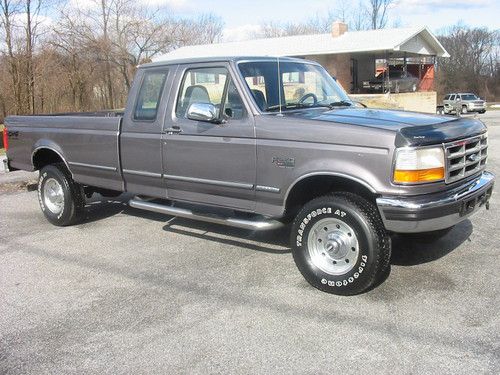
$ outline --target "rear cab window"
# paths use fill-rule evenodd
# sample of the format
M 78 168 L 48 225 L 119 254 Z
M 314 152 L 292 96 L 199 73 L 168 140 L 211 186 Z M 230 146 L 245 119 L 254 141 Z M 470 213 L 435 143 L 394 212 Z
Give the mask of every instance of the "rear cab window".
M 158 109 L 168 73 L 168 71 L 165 70 L 161 71 L 145 71 L 134 110 L 133 117 L 135 121 L 154 121 L 157 116 Z

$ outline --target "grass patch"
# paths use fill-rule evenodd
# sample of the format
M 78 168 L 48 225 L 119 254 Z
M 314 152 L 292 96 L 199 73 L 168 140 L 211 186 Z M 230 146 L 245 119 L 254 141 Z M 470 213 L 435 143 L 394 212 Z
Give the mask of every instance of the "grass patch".
M 6 155 L 5 154 L 5 149 L 4 148 L 0 148 L 0 156 Z

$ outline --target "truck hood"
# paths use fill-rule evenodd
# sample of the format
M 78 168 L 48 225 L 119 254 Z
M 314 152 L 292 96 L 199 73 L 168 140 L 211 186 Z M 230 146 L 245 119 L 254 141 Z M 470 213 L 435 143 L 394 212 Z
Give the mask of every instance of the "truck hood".
M 472 118 L 463 118 L 394 110 L 351 108 L 347 107 L 324 111 L 308 110 L 290 112 L 285 115 L 320 121 L 347 124 L 377 128 L 396 132 L 396 146 L 416 146 L 440 143 L 468 137 L 486 132 L 486 126 L 479 120 Z

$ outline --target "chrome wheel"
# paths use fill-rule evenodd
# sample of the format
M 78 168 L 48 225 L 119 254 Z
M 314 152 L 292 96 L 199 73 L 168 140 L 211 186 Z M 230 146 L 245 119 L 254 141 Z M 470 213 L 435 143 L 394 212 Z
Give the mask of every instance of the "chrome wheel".
M 463 106 L 462 109 L 462 113 L 465 114 L 469 111 L 468 110 L 466 106 Z
M 45 182 L 43 189 L 43 201 L 45 206 L 54 214 L 58 214 L 63 211 L 64 205 L 64 193 L 63 189 L 61 185 L 57 180 L 53 178 L 48 178 Z
M 346 223 L 335 218 L 325 218 L 314 224 L 309 233 L 308 238 L 308 249 L 309 255 L 313 264 L 324 272 L 331 275 L 342 275 L 350 271 L 356 264 L 359 254 L 359 244 L 354 230 Z

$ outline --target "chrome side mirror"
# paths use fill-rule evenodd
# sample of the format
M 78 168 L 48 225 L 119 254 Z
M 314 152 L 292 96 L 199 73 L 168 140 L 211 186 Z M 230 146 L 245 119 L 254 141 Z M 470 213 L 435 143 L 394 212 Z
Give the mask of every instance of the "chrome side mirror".
M 209 122 L 215 122 L 219 119 L 217 117 L 217 112 L 215 106 L 210 103 L 194 103 L 189 106 L 186 117 L 191 120 Z

